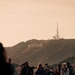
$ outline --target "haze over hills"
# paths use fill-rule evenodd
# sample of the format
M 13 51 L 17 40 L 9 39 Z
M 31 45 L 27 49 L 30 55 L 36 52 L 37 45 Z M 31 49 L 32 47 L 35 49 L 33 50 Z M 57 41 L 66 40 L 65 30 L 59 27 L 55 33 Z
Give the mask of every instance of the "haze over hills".
M 31 39 L 33 40 L 29 40 L 25 42 L 21 42 L 16 45 L 15 45 L 11 47 L 7 47 L 6 49 L 9 56 L 10 57 L 11 57 L 13 63 L 19 64 L 20 66 L 20 64 L 26 62 L 24 61 L 28 61 L 30 65 L 36 65 L 40 63 L 44 64 L 47 63 L 51 65 L 58 63 L 68 58 L 73 57 L 75 56 L 75 39 L 66 39 L 52 40 L 41 40 Z M 74 63 L 74 60 L 73 61 Z

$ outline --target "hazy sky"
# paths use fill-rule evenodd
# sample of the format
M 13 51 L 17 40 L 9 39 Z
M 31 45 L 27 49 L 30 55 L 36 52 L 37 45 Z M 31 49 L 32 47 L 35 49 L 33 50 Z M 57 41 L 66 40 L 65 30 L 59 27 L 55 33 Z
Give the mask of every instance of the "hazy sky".
M 69 38 L 75 38 L 75 0 L 0 0 L 0 40 L 4 45 L 5 46 L 12 46 L 20 42 L 25 41 L 32 39 L 52 39 L 53 36 L 56 35 L 57 22 L 58 20 L 59 27 L 59 31 L 60 37 Z

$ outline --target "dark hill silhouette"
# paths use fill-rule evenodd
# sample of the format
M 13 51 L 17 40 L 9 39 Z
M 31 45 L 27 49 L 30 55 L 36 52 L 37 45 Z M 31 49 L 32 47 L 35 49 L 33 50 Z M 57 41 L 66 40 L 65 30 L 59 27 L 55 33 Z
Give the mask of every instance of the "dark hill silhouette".
M 20 64 L 26 61 L 27 61 L 31 64 L 29 65 L 36 65 L 40 63 L 44 64 L 47 63 L 52 65 L 60 62 L 65 59 L 69 57 L 75 56 L 75 39 L 67 39 L 53 40 L 41 40 L 31 39 L 33 40 L 29 40 L 25 42 L 21 42 L 18 44 L 14 46 L 6 48 L 7 51 L 9 56 L 12 58 L 12 62 L 15 63 Z

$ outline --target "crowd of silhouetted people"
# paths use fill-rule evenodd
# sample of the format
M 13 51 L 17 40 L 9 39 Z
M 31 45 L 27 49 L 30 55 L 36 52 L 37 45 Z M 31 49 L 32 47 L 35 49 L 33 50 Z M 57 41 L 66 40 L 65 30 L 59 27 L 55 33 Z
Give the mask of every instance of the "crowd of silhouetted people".
M 44 67 L 41 63 L 36 66 L 37 67 L 32 66 L 32 68 L 29 64 L 29 62 L 27 62 L 27 61 L 20 65 L 19 67 L 15 68 L 14 67 L 14 66 L 11 62 L 11 58 L 8 58 L 7 53 L 5 49 L 6 48 L 4 48 L 2 43 L 0 43 L 0 75 L 15 75 L 15 72 L 17 72 L 17 75 L 75 75 L 73 66 L 68 62 L 66 64 L 65 62 L 61 64 L 58 64 L 57 67 L 53 68 L 54 67 L 47 65 L 49 64 L 45 64 Z
M 72 65 L 71 66 L 69 62 L 60 64 L 56 65 L 58 66 L 54 68 L 50 66 L 47 64 L 46 63 L 43 67 L 42 64 L 40 64 L 36 67 L 32 66 L 34 67 L 30 67 L 28 62 L 26 62 L 20 65 L 20 66 L 15 69 L 18 73 L 17 75 L 75 75 L 73 70 L 73 66 Z

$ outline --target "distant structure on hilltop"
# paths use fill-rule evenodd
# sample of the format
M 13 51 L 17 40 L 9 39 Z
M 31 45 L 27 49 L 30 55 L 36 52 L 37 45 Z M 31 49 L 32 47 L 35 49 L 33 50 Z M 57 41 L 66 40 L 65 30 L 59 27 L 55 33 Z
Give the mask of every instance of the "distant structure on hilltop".
M 53 39 L 58 40 L 60 39 L 59 32 L 58 25 L 58 21 L 57 23 L 57 27 L 56 34 L 57 35 L 53 36 Z
M 41 43 L 39 44 L 30 44 L 29 43 L 28 48 L 39 47 L 43 47 L 43 44 Z

